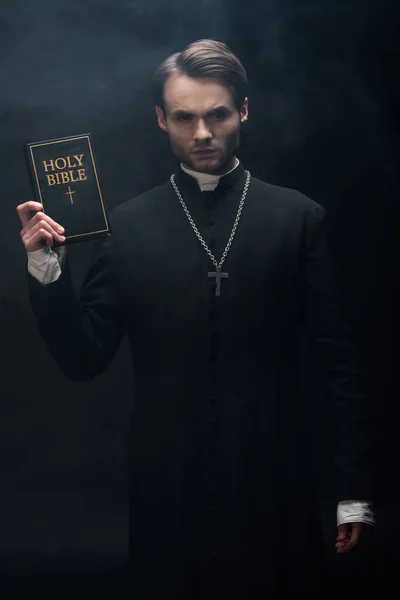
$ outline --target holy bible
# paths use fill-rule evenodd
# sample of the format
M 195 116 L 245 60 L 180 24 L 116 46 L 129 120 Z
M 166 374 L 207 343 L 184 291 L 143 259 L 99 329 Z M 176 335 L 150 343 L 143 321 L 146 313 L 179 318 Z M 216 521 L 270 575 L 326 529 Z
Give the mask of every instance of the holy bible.
M 94 155 L 90 133 L 70 137 L 58 138 L 26 144 L 27 155 L 31 173 L 31 177 L 37 201 L 42 204 L 44 213 L 50 217 L 65 229 L 65 241 L 61 244 L 54 239 L 54 246 L 87 240 L 109 235 L 111 231 L 101 190 Z

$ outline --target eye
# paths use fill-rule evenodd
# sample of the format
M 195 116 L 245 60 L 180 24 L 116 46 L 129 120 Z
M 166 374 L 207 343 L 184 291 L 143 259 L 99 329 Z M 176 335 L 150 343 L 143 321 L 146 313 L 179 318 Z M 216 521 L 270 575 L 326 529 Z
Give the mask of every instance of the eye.
M 213 113 L 212 114 L 213 117 L 218 120 L 222 120 L 227 116 L 226 111 L 220 110 L 218 110 Z
M 189 122 L 191 119 L 191 115 L 182 113 L 183 114 L 178 115 L 178 121 L 183 122 Z

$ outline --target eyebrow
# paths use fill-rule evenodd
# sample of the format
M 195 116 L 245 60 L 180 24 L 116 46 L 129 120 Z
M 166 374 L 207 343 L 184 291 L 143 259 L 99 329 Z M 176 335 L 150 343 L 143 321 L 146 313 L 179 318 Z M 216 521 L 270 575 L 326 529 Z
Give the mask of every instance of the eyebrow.
M 218 111 L 224 111 L 230 113 L 231 111 L 227 106 L 223 105 L 219 105 L 208 111 L 207 110 L 206 116 L 208 116 Z M 174 116 L 175 116 L 183 114 L 192 116 L 194 114 L 189 111 L 187 111 L 183 109 L 176 109 L 170 113 Z

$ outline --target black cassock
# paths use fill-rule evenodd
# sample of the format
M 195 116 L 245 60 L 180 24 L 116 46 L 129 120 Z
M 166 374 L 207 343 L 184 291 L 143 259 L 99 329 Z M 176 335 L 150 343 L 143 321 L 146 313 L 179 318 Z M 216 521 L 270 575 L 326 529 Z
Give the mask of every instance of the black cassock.
M 339 290 L 339 282 L 324 232 L 324 208 L 297 191 L 275 187 L 252 177 L 236 235 L 222 269 L 230 275 L 221 282 L 221 296 L 214 295 L 216 282 L 207 275 L 216 270 L 197 238 L 169 182 L 120 205 L 111 212 L 112 235 L 99 244 L 78 301 L 71 284 L 67 258 L 60 280 L 44 287 L 29 275 L 30 298 L 39 327 L 53 356 L 67 377 L 76 380 L 90 379 L 106 369 L 126 332 L 131 346 L 135 378 L 130 440 L 130 559 L 133 597 L 137 599 L 173 598 L 179 600 L 282 598 L 286 594 L 319 597 L 324 552 L 306 422 L 299 392 L 299 330 L 303 326 L 326 388 L 326 398 L 337 415 L 336 500 L 367 500 L 372 497 L 369 462 L 371 444 L 359 356 Z M 241 165 L 223 178 L 214 192 L 201 192 L 196 181 L 180 169 L 175 179 L 197 227 L 219 263 L 233 226 L 245 181 L 245 170 Z

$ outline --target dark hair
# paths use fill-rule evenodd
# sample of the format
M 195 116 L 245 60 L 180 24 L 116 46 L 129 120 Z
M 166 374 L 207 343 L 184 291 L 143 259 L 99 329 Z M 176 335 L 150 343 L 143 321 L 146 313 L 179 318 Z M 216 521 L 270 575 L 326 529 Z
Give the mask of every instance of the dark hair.
M 152 85 L 152 92 L 155 104 L 165 110 L 163 93 L 166 81 L 173 74 L 179 74 L 194 78 L 208 78 L 217 80 L 231 91 L 235 106 L 239 111 L 242 106 L 247 93 L 248 84 L 246 71 L 240 61 L 224 43 L 209 39 L 201 39 L 190 44 L 183 51 L 173 54 L 164 60 L 158 68 L 153 78 Z

